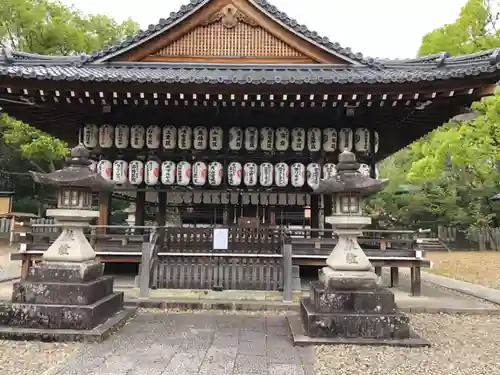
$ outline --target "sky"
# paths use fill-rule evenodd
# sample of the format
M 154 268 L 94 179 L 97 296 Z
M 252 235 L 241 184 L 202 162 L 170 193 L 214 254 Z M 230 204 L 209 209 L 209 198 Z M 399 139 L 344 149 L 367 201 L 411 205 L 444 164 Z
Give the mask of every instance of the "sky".
M 446 24 L 454 22 L 466 0 L 301 0 L 270 0 L 271 3 L 301 23 L 345 47 L 349 47 L 355 52 L 360 52 L 369 57 L 396 58 L 415 57 L 422 38 L 426 33 Z M 63 0 L 65 4 L 72 5 L 86 13 L 98 13 L 105 14 L 121 21 L 130 17 L 140 24 L 141 28 L 145 28 L 150 24 L 156 24 L 160 18 L 167 18 L 172 11 L 176 11 L 190 0 Z

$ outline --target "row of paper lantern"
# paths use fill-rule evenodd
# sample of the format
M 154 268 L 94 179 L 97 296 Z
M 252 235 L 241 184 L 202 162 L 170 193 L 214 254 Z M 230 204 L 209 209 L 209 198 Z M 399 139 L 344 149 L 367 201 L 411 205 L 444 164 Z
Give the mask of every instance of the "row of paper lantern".
M 192 164 L 186 161 L 176 163 L 172 161 L 165 161 L 161 163 L 155 160 L 149 160 L 145 162 L 134 160 L 129 163 L 123 160 L 116 160 L 112 162 L 108 160 L 102 160 L 97 163 L 92 163 L 91 168 L 107 180 L 111 180 L 118 184 L 123 184 L 127 182 L 133 185 L 139 185 L 143 183 L 150 186 L 160 184 L 186 186 L 191 184 L 195 186 L 203 186 L 207 184 L 214 186 L 221 185 L 223 177 L 223 165 L 216 161 L 209 163 L 198 161 Z M 282 162 L 274 165 L 267 162 L 259 164 L 251 162 L 243 164 L 235 161 L 228 164 L 227 177 L 229 186 L 240 186 L 243 182 L 244 186 L 257 186 L 269 187 L 274 184 L 279 187 L 284 187 L 290 184 L 295 187 L 301 187 L 306 184 L 312 187 L 316 186 L 322 178 L 329 178 L 336 175 L 336 168 L 334 163 L 327 163 L 322 167 L 317 163 L 311 163 L 307 165 L 300 163 L 287 164 Z M 369 174 L 369 166 L 362 163 L 359 171 L 363 174 Z
M 166 126 L 162 128 L 157 125 L 146 126 L 136 125 L 129 127 L 125 125 L 103 125 L 99 127 L 93 124 L 88 124 L 83 127 L 81 136 L 84 146 L 88 148 L 94 148 L 98 146 L 105 148 L 115 147 L 119 149 L 124 149 L 130 147 L 134 149 L 159 149 L 172 150 L 176 149 L 185 150 L 204 150 L 208 149 L 218 151 L 223 149 L 223 129 L 219 127 L 208 128 L 203 126 L 194 127 L 184 126 L 177 128 L 173 126 Z M 317 152 L 323 150 L 328 152 L 349 150 L 348 151 L 366 152 L 370 151 L 370 131 L 366 128 L 359 128 L 354 131 L 348 128 L 343 128 L 338 131 L 334 128 L 311 128 L 307 130 L 297 127 L 290 130 L 284 127 L 275 128 L 265 127 L 259 130 L 255 127 L 242 128 L 238 127 L 230 127 L 228 137 L 228 145 L 230 150 L 237 151 L 243 148 L 248 151 L 255 151 L 259 149 L 263 151 L 286 151 L 290 149 L 298 153 L 306 149 L 311 152 Z M 374 131 L 374 151 L 378 151 L 379 140 L 378 133 Z

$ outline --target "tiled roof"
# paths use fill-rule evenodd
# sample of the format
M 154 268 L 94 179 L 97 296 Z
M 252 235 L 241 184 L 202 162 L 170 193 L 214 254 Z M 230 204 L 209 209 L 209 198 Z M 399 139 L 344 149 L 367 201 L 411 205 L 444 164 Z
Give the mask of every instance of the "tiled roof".
M 340 55 L 347 59 L 360 64 L 372 65 L 377 62 L 373 59 L 366 59 L 359 53 L 353 53 L 350 48 L 345 48 L 336 42 L 332 42 L 327 38 L 319 35 L 317 32 L 309 30 L 305 25 L 300 24 L 266 0 L 248 0 L 255 6 L 276 21 L 293 32 L 317 45 L 335 55 Z M 169 17 L 165 19 L 160 19 L 156 25 L 151 25 L 145 30 L 141 30 L 137 34 L 126 39 L 116 44 L 94 52 L 88 57 L 88 61 L 103 60 L 119 51 L 138 44 L 154 36 L 164 32 L 192 14 L 211 0 L 190 0 L 190 2 L 180 7 L 179 11 L 170 13 Z
M 18 61 L 0 64 L 0 76 L 19 77 L 27 79 L 108 82 L 197 83 L 202 84 L 365 84 L 400 83 L 442 80 L 482 75 L 500 71 L 500 62 L 496 59 L 478 59 L 473 61 L 461 60 L 442 64 L 440 68 L 428 63 L 407 63 L 399 62 L 379 68 L 363 66 L 329 65 L 310 64 L 304 65 L 261 65 L 182 63 L 115 63 L 99 64 L 77 63 L 73 61 L 42 60 Z

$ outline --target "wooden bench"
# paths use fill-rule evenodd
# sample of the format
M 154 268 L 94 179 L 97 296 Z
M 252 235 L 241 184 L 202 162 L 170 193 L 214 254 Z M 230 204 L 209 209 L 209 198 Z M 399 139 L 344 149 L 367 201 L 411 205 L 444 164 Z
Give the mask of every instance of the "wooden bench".
M 366 247 L 373 244 L 374 239 L 360 237 L 359 242 L 368 258 L 374 267 L 377 275 L 381 276 L 383 267 L 390 267 L 390 287 L 394 287 L 398 286 L 399 280 L 399 268 L 410 268 L 411 274 L 410 278 L 411 292 L 413 296 L 421 296 L 421 268 L 429 268 L 432 263 L 428 260 L 424 259 L 424 252 L 415 247 L 415 242 L 412 240 L 400 239 L 388 240 L 385 242 L 379 243 L 383 249 Z M 337 239 L 327 238 L 320 239 L 314 238 L 291 238 L 292 250 L 292 261 L 294 265 L 313 266 L 324 266 L 326 260 L 337 243 Z

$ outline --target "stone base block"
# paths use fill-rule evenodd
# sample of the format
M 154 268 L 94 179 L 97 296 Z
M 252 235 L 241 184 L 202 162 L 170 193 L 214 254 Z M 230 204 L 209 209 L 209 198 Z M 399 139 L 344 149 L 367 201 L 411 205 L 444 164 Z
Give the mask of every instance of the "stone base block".
M 300 302 L 300 314 L 305 330 L 310 337 L 330 337 L 353 338 L 388 339 L 402 339 L 410 337 L 409 317 L 401 313 L 386 314 L 334 313 L 323 313 L 315 311 L 314 307 L 309 298 L 302 298 Z
M 89 305 L 113 293 L 113 278 L 106 276 L 89 282 L 83 283 L 45 282 L 23 281 L 14 283 L 13 287 L 12 302 L 17 303 L 40 304 L 77 305 Z
M 40 304 L 18 303 L 0 303 L 0 326 L 11 326 L 36 329 L 61 329 L 90 330 L 104 322 L 110 317 L 122 309 L 124 297 L 122 292 L 118 292 L 109 295 L 92 304 L 84 306 L 74 305 L 60 305 Z
M 58 282 L 81 283 L 95 280 L 103 276 L 104 272 L 104 264 L 98 261 L 93 260 L 79 263 L 63 262 L 41 262 L 31 267 L 27 280 L 35 282 Z
M 380 278 L 372 271 L 343 271 L 334 270 L 329 267 L 324 267 L 319 272 L 319 280 L 331 289 L 357 290 L 358 289 L 370 289 L 377 288 L 380 283 Z
M 99 342 L 104 340 L 120 328 L 130 319 L 135 315 L 136 307 L 127 307 L 122 309 L 101 324 L 90 330 L 62 329 L 48 329 L 0 326 L 0 340 L 33 340 L 49 342 L 80 341 L 89 342 Z
M 431 344 L 426 340 L 418 336 L 414 331 L 410 331 L 410 336 L 407 338 L 391 338 L 387 339 L 381 338 L 353 337 L 349 338 L 341 337 L 310 337 L 303 326 L 300 316 L 296 315 L 288 315 L 287 319 L 294 345 L 298 346 L 317 345 L 364 345 L 408 347 L 427 347 Z
M 393 293 L 387 289 L 379 288 L 364 290 L 333 290 L 326 288 L 322 282 L 317 281 L 310 284 L 310 301 L 316 312 L 323 313 L 348 312 L 355 312 L 361 314 L 368 313 L 381 314 L 393 314 L 397 312 L 397 308 Z

